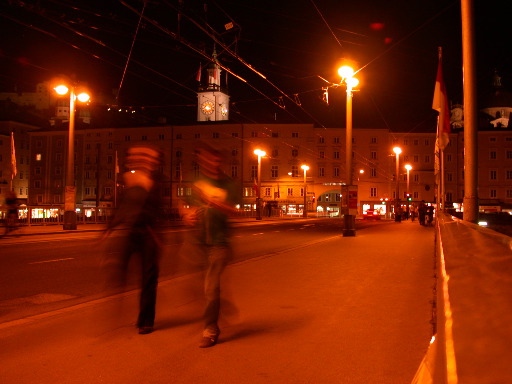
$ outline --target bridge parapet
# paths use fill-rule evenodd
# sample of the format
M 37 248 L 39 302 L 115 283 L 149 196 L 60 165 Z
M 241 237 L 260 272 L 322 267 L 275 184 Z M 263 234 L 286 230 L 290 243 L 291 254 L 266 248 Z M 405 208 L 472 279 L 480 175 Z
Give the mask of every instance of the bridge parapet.
M 413 381 L 414 384 L 471 383 L 512 383 L 512 238 L 496 232 L 445 214 L 440 214 L 437 221 L 436 234 L 436 251 L 437 273 L 436 296 L 436 333 L 425 357 L 421 364 Z

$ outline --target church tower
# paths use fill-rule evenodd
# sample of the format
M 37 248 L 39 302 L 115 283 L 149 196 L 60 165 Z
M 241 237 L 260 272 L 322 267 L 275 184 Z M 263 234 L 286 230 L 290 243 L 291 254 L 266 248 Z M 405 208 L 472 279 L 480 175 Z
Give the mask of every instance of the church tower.
M 217 55 L 214 49 L 213 57 L 214 61 L 207 66 L 207 84 L 201 84 L 201 67 L 198 74 L 199 87 L 198 96 L 198 106 L 197 119 L 199 122 L 210 121 L 224 121 L 229 119 L 229 96 L 227 93 L 226 87 L 221 86 L 221 69 L 217 60 Z

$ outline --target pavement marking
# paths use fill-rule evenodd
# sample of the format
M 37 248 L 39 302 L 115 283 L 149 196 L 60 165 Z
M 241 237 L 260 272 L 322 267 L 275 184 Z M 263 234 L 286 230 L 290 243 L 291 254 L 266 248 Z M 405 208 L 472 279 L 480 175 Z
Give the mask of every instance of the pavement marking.
M 74 258 L 65 258 L 61 259 L 58 259 L 42 261 L 35 262 L 31 262 L 28 264 L 36 264 L 49 263 L 63 261 L 70 260 L 74 260 Z

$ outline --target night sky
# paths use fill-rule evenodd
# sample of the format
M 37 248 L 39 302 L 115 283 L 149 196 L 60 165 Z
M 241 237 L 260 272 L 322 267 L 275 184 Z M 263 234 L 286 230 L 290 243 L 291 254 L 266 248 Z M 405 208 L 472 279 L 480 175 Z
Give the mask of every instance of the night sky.
M 321 127 L 345 127 L 345 87 L 330 87 L 328 105 L 322 101 L 323 87 L 340 81 L 336 71 L 342 61 L 352 61 L 361 84 L 354 96 L 354 128 L 384 128 L 405 132 L 434 132 L 437 114 L 431 108 L 437 65 L 437 46 L 443 47 L 444 73 L 449 100 L 453 103 L 462 103 L 462 56 L 460 2 L 442 0 L 420 1 L 402 0 L 388 1 L 294 0 L 255 1 L 237 0 L 155 0 L 144 2 L 140 0 L 46 1 L 24 1 L 6 0 L 0 6 L 0 91 L 35 91 L 35 83 L 48 80 L 59 74 L 66 74 L 89 86 L 96 101 L 136 108 L 144 113 L 166 116 L 170 124 L 194 124 L 196 115 L 197 72 L 200 65 L 207 65 L 215 45 L 219 62 L 234 74 L 227 77 L 231 104 L 230 121 L 234 123 L 311 123 Z M 478 90 L 490 85 L 495 69 L 501 74 L 504 87 L 512 88 L 512 48 L 509 42 L 510 32 L 501 2 L 478 2 L 475 14 Z M 120 89 L 118 97 L 111 97 L 113 89 Z

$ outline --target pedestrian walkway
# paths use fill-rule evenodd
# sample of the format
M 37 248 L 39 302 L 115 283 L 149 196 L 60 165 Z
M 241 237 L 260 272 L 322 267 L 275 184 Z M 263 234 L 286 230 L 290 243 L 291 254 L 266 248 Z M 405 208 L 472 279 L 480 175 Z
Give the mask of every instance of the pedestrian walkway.
M 387 222 L 365 228 L 352 237 L 335 236 L 279 253 L 229 265 L 226 274 L 235 307 L 221 322 L 222 333 L 218 345 L 207 350 L 198 348 L 201 325 L 202 302 L 199 293 L 191 288 L 195 276 L 188 275 L 161 282 L 158 295 L 156 331 L 148 335 L 138 335 L 133 323 L 137 306 L 137 292 L 132 292 L 13 322 L 0 324 L 0 380 L 1 384 L 48 383 L 203 383 L 207 384 L 298 383 L 366 383 L 393 384 L 410 383 L 427 349 L 432 333 L 431 321 L 434 279 L 434 230 L 406 221 L 401 223 Z

